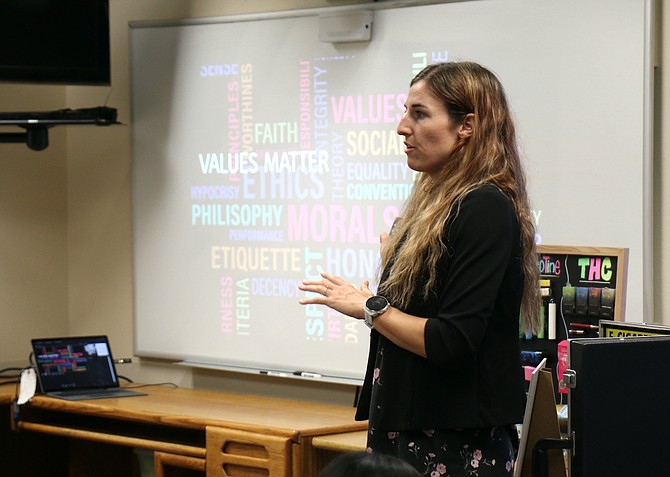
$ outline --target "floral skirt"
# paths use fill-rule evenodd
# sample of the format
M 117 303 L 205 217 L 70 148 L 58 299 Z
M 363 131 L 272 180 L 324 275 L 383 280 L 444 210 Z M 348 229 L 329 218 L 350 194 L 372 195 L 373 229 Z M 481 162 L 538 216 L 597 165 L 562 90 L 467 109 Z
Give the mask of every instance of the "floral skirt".
M 368 452 L 377 452 L 396 456 L 410 463 L 424 476 L 437 477 L 508 477 L 513 475 L 515 459 L 518 451 L 518 435 L 513 427 L 495 427 L 487 429 L 470 429 L 388 432 L 373 429 L 368 432 Z

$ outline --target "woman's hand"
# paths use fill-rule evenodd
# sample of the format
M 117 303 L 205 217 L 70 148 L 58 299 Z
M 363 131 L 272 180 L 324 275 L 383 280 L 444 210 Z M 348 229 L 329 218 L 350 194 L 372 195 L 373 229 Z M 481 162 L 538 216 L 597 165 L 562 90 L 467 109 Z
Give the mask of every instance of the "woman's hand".
M 304 280 L 298 288 L 303 291 L 314 294 L 298 301 L 300 304 L 307 305 L 315 304 L 320 305 L 325 305 L 341 313 L 357 319 L 364 319 L 364 306 L 367 299 L 374 294 L 369 288 L 369 281 L 364 280 L 360 288 L 346 282 L 339 277 L 323 272 L 321 280 Z M 399 346 L 408 350 L 422 357 L 426 357 L 425 343 L 424 336 L 427 319 L 411 316 L 390 306 L 386 312 L 375 318 L 375 329 Z
M 325 305 L 341 313 L 357 319 L 364 319 L 364 306 L 367 299 L 374 294 L 369 288 L 369 280 L 364 280 L 359 289 L 337 276 L 321 272 L 322 280 L 305 280 L 299 285 L 299 289 L 306 292 L 313 293 L 313 295 L 300 300 L 299 303 L 303 305 L 316 304 Z

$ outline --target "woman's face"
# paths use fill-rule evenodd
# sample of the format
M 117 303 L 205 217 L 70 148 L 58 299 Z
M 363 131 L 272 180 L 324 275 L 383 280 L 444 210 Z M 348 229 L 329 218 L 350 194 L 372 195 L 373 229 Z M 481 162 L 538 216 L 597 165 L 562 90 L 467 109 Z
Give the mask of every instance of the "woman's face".
M 397 133 L 405 138 L 404 142 L 408 166 L 415 171 L 422 172 L 434 177 L 441 169 L 459 138 L 468 133 L 466 123 L 456 124 L 451 120 L 443 103 L 432 94 L 424 81 L 419 81 L 410 87 L 405 107 L 405 112 L 397 127 Z

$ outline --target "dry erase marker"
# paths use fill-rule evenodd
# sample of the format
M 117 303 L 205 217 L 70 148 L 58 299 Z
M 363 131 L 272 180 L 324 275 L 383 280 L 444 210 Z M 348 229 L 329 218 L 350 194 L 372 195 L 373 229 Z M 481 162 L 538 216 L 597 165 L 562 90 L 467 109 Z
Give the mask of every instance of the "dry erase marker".
M 285 377 L 289 376 L 288 375 L 287 373 L 274 371 L 265 370 L 261 370 L 260 373 L 261 374 L 272 376 Z
M 297 376 L 312 378 L 320 378 L 323 376 L 320 374 L 311 372 L 299 371 L 295 371 L 293 374 Z
M 600 326 L 590 324 L 580 323 L 570 323 L 570 327 L 575 328 L 583 329 L 598 330 Z

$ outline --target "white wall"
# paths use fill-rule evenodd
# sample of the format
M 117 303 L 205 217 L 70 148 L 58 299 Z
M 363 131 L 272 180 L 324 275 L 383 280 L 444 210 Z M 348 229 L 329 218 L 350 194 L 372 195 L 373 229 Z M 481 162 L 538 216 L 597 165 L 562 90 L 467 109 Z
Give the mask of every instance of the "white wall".
M 24 144 L 0 144 L 0 369 L 13 365 L 24 365 L 28 362 L 30 338 L 37 334 L 62 334 L 68 331 L 67 266 L 67 228 L 66 183 L 67 147 L 65 129 L 50 132 L 51 147 L 44 151 L 33 151 Z M 49 86 L 0 85 L 0 103 L 3 111 L 48 110 L 62 108 L 65 102 L 65 88 Z M 1 127 L 0 133 L 21 133 L 26 131 L 19 128 Z

